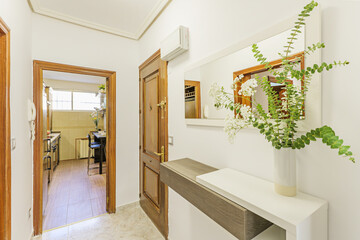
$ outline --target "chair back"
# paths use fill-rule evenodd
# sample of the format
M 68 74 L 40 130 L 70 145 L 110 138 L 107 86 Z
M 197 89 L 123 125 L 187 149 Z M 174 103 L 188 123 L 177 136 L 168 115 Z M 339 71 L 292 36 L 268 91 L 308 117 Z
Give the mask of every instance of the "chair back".
M 87 135 L 88 141 L 88 146 L 91 147 L 91 138 L 90 134 Z

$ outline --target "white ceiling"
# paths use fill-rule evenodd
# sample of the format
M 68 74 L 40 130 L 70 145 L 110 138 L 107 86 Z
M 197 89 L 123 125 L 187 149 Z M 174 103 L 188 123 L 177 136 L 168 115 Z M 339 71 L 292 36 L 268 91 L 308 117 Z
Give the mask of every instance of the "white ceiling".
M 67 81 L 84 83 L 99 84 L 103 84 L 106 82 L 106 78 L 104 77 L 93 76 L 89 75 L 79 74 L 67 73 L 63 72 L 49 71 L 45 70 L 44 72 L 43 70 L 43 78 L 45 79 L 58 80 Z
M 31 6 L 34 12 L 43 15 L 47 16 L 86 27 L 114 34 L 133 39 L 139 39 L 146 30 L 171 0 L 29 0 Z

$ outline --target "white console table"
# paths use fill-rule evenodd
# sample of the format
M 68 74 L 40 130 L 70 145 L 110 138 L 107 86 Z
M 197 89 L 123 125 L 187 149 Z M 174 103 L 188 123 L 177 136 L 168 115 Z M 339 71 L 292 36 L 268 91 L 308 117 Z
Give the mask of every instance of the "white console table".
M 223 169 L 197 176 L 195 181 L 238 204 L 269 221 L 277 225 L 270 228 L 262 234 L 258 235 L 255 240 L 277 240 L 284 230 L 285 240 L 328 240 L 328 203 L 323 200 L 300 192 L 294 197 L 287 197 L 276 194 L 273 189 L 273 183 L 241 172 L 231 169 Z

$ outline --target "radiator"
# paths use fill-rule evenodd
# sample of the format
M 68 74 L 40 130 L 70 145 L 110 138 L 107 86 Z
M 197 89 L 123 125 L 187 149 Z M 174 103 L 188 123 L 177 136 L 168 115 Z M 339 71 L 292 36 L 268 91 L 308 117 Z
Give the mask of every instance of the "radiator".
M 88 148 L 89 150 L 88 143 L 88 139 L 86 138 L 78 138 L 76 139 L 75 140 L 75 154 L 76 159 L 87 158 L 88 158 Z M 92 152 L 89 153 L 92 154 Z

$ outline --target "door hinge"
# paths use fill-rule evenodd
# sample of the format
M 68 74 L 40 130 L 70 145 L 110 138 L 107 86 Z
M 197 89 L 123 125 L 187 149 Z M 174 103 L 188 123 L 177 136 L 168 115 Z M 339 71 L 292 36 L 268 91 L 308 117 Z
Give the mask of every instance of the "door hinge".
M 139 193 L 139 198 L 141 198 L 141 193 Z
M 139 149 L 141 149 L 141 145 L 139 145 Z

